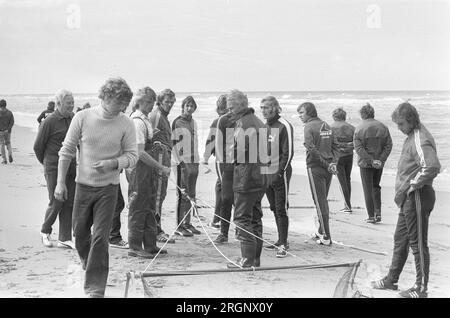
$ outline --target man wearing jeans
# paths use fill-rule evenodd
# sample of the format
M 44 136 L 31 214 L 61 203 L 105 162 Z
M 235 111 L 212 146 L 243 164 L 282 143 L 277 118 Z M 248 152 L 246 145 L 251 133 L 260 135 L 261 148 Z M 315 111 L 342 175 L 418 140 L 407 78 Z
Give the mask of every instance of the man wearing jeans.
M 360 109 L 361 117 L 364 121 L 356 127 L 354 138 L 354 144 L 355 150 L 358 155 L 358 163 L 360 170 L 365 201 L 366 208 L 368 215 L 367 223 L 376 223 L 381 221 L 381 191 L 380 182 L 384 165 L 392 149 L 392 140 L 388 128 L 382 123 L 374 119 L 374 108 L 369 104 L 367 104 Z
M 55 191 L 55 198 L 62 201 L 67 199 L 67 189 L 65 181 L 70 162 L 75 157 L 78 145 L 80 145 L 79 163 L 77 168 L 76 187 L 73 214 L 74 230 L 76 247 L 81 260 L 82 266 L 86 271 L 84 289 L 86 294 L 90 297 L 104 297 L 109 268 L 109 237 L 118 193 L 119 175 L 121 170 L 135 165 L 138 159 L 135 128 L 132 120 L 122 112 L 128 107 L 133 94 L 127 83 L 121 78 L 113 78 L 107 80 L 99 91 L 100 105 L 75 114 L 59 154 L 58 179 Z M 91 226 L 94 231 L 91 235 Z
M 10 163 L 14 162 L 13 161 L 12 152 L 11 140 L 10 142 L 12 128 L 14 124 L 14 117 L 12 112 L 6 108 L 7 104 L 5 100 L 1 99 L 0 102 L 0 139 L 1 155 L 3 159 L 1 164 L 7 164 L 5 147 L 5 145 L 8 151 L 8 158 Z
M 43 244 L 47 247 L 53 246 L 50 236 L 52 232 L 52 226 L 58 216 L 59 220 L 59 230 L 58 247 L 66 247 L 75 249 L 75 245 L 72 241 L 72 212 L 75 189 L 76 164 L 75 159 L 71 160 L 65 182 L 68 190 L 68 199 L 64 201 L 57 200 L 54 196 L 54 191 L 57 183 L 59 151 L 69 128 L 73 115 L 74 101 L 72 93 L 66 90 L 62 90 L 56 95 L 57 106 L 56 110 L 40 125 L 34 145 L 34 151 L 38 160 L 44 167 L 44 171 L 49 198 L 49 203 L 45 215 L 41 230 L 41 237 Z

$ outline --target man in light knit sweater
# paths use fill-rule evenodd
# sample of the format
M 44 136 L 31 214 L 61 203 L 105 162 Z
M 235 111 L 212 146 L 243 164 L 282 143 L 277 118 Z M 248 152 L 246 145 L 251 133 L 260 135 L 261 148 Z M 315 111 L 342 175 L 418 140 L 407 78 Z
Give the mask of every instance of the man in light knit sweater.
M 59 154 L 58 177 L 55 193 L 55 198 L 59 200 L 66 200 L 68 191 L 65 182 L 66 176 L 70 162 L 76 155 L 77 146 L 80 146 L 79 162 L 77 167 L 76 186 L 73 214 L 73 223 L 76 248 L 80 257 L 85 274 L 84 291 L 90 297 L 104 297 L 109 268 L 109 255 L 108 246 L 110 230 L 117 200 L 120 170 L 134 166 L 138 159 L 135 128 L 132 120 L 121 112 L 127 108 L 133 94 L 127 83 L 121 78 L 113 78 L 107 80 L 100 90 L 99 95 L 101 102 L 99 106 L 76 113 L 72 121 Z M 91 226 L 94 230 L 91 235 Z

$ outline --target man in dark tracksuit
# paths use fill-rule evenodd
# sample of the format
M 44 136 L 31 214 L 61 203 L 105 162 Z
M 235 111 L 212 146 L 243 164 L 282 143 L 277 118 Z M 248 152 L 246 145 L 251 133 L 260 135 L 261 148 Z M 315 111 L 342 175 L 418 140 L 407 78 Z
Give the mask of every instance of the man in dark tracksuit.
M 226 114 L 227 110 L 226 105 L 226 95 L 222 94 L 224 95 L 220 95 L 216 103 L 216 111 L 219 116 L 212 122 L 205 146 L 205 151 L 203 157 L 203 164 L 208 165 L 209 158 L 213 155 L 216 156 L 215 151 L 215 139 L 217 128 L 217 123 L 219 119 L 222 115 Z M 220 164 L 216 159 L 215 167 L 217 175 L 217 179 L 215 187 L 215 207 L 213 219 L 208 225 L 215 228 L 220 228 L 220 210 L 222 205 L 221 196 L 221 184 L 222 172 L 220 169 Z
M 266 125 L 268 137 L 269 167 L 273 170 L 267 176 L 267 184 L 266 195 L 269 202 L 271 211 L 274 213 L 278 234 L 278 240 L 274 244 L 264 247 L 269 250 L 277 250 L 277 257 L 282 258 L 287 256 L 288 244 L 287 240 L 288 236 L 289 221 L 288 214 L 289 200 L 288 202 L 289 186 L 292 173 L 291 161 L 293 157 L 293 127 L 288 121 L 280 117 L 281 108 L 276 98 L 272 96 L 267 96 L 261 102 L 261 110 L 263 115 L 266 120 Z
M 149 116 L 151 124 L 154 130 L 153 133 L 152 143 L 153 145 L 152 152 L 154 159 L 164 166 L 169 167 L 171 166 L 171 150 L 172 152 L 171 127 L 168 118 L 167 118 L 176 100 L 174 92 L 169 89 L 164 89 L 157 97 L 157 107 L 153 109 Z M 162 205 L 167 193 L 168 179 L 168 175 L 162 175 L 156 171 L 154 171 L 153 183 L 155 181 L 154 188 L 156 192 L 155 210 L 155 214 L 157 222 L 157 238 L 159 242 L 175 243 L 175 239 L 169 238 L 168 234 L 164 233 L 161 226 Z
M 340 211 L 350 213 L 352 212 L 351 203 L 351 173 L 353 165 L 353 151 L 354 147 L 353 142 L 353 138 L 355 130 L 354 126 L 346 122 L 346 113 L 342 108 L 338 108 L 333 111 L 332 115 L 334 122 L 330 125 L 339 150 L 339 159 L 337 165 L 338 174 L 337 175 L 340 187 L 344 200 L 345 207 Z
M 182 115 L 176 118 L 172 124 L 172 138 L 174 146 L 173 151 L 174 157 L 177 164 L 177 172 L 176 181 L 178 186 L 177 191 L 176 217 L 177 227 L 175 234 L 182 236 L 189 236 L 202 233 L 191 224 L 191 203 L 189 199 L 195 200 L 196 194 L 196 186 L 199 170 L 198 137 L 197 125 L 192 116 L 198 106 L 192 96 L 187 96 L 182 102 Z M 184 189 L 183 194 L 179 188 Z
M 262 171 L 261 154 L 267 154 L 266 145 L 266 135 L 264 132 L 264 124 L 254 114 L 254 110 L 248 107 L 248 100 L 246 95 L 237 90 L 232 90 L 227 96 L 227 104 L 231 109 L 236 119 L 236 123 L 234 137 L 234 147 L 235 165 L 233 173 L 233 184 L 235 211 L 234 212 L 234 222 L 236 226 L 236 238 L 240 241 L 241 251 L 241 256 L 236 263 L 239 267 L 256 267 L 260 266 L 260 258 L 262 247 L 262 213 L 261 202 L 265 189 L 265 178 Z M 227 265 L 232 269 L 236 265 L 231 263 Z M 261 143 L 260 138 L 265 138 Z
M 384 165 L 392 149 L 392 140 L 388 128 L 382 123 L 374 119 L 374 109 L 369 103 L 361 108 L 360 112 L 363 122 L 355 128 L 354 143 L 355 150 L 358 155 L 358 164 L 360 167 L 360 171 L 364 194 L 366 207 L 368 215 L 367 223 L 376 223 L 381 221 L 381 191 L 380 182 Z
M 332 130 L 326 122 L 317 117 L 317 112 L 314 104 L 309 102 L 305 102 L 298 107 L 297 111 L 301 120 L 305 123 L 304 130 L 304 145 L 306 149 L 306 162 L 311 191 L 318 215 L 319 223 L 318 233 L 314 233 L 313 237 L 319 245 L 328 245 L 332 244 L 329 226 L 329 208 L 327 198 L 332 178 L 332 174 L 336 174 L 337 170 L 336 163 L 339 157 L 337 146 L 335 142 Z
M 408 298 L 422 298 L 427 297 L 427 289 L 429 277 L 430 259 L 428 244 L 428 232 L 429 216 L 434 206 L 435 200 L 435 193 L 432 185 L 434 179 L 439 173 L 441 166 L 437 156 L 436 144 L 432 135 L 420 121 L 419 115 L 415 107 L 408 103 L 401 103 L 392 114 L 392 119 L 398 126 L 399 130 L 406 135 L 398 165 L 395 190 L 395 202 L 400 210 L 394 237 L 394 248 L 392 260 L 388 275 L 380 280 L 372 282 L 372 286 L 377 289 L 386 289 L 397 290 L 399 277 L 405 264 L 411 247 L 414 257 L 416 272 L 416 281 L 413 287 L 400 293 L 400 296 Z

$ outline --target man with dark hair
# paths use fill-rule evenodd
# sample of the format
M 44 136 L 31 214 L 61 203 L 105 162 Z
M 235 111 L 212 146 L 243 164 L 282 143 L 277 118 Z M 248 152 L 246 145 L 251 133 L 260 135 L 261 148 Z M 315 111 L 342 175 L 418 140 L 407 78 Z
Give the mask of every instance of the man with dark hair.
M 278 234 L 278 240 L 274 244 L 264 247 L 269 250 L 277 250 L 276 257 L 283 258 L 287 256 L 287 251 L 289 247 L 288 242 L 289 219 L 288 214 L 289 202 L 288 198 L 289 192 L 289 185 L 292 173 L 291 161 L 294 153 L 293 144 L 293 127 L 288 121 L 280 116 L 281 108 L 276 98 L 272 96 L 267 96 L 261 100 L 261 112 L 266 120 L 266 124 L 268 137 L 268 151 L 270 167 L 273 169 L 267 176 L 268 181 L 267 184 L 266 195 L 269 202 L 271 211 L 274 213 Z
M 391 265 L 388 274 L 383 279 L 372 282 L 372 287 L 378 289 L 397 290 L 399 277 L 407 260 L 410 246 L 414 256 L 416 275 L 416 281 L 413 287 L 400 293 L 400 297 L 411 298 L 424 298 L 428 296 L 427 291 L 429 277 L 430 259 L 428 244 L 428 231 L 429 217 L 435 203 L 435 193 L 432 185 L 434 179 L 440 171 L 441 166 L 437 154 L 436 146 L 433 136 L 420 121 L 418 112 L 410 103 L 401 103 L 392 114 L 392 119 L 397 125 L 399 130 L 406 135 L 398 165 L 395 187 L 395 202 L 400 209 L 394 237 L 394 247 Z
M 172 126 L 173 151 L 174 159 L 177 165 L 177 172 L 176 181 L 178 186 L 177 191 L 176 217 L 177 227 L 175 234 L 186 237 L 201 234 L 191 223 L 191 204 L 189 198 L 195 201 L 196 193 L 196 186 L 199 170 L 198 137 L 198 131 L 196 122 L 193 118 L 193 114 L 197 108 L 197 104 L 192 96 L 187 96 L 182 102 L 182 114 L 173 121 Z M 180 188 L 184 190 L 184 194 L 180 190 Z
M 203 164 L 208 165 L 209 158 L 213 155 L 216 156 L 215 141 L 216 137 L 217 125 L 219 118 L 227 113 L 226 97 L 225 93 L 219 96 L 219 97 L 216 103 L 216 111 L 219 116 L 218 118 L 214 119 L 210 127 L 209 133 L 206 141 L 204 154 L 203 157 Z M 221 197 L 221 190 L 222 186 L 221 182 L 222 176 L 222 165 L 218 162 L 216 157 L 216 162 L 215 166 L 217 175 L 217 179 L 215 187 L 215 206 L 214 215 L 212 221 L 207 225 L 214 228 L 220 228 L 220 212 L 222 204 Z
M 59 153 L 58 177 L 54 195 L 56 199 L 63 201 L 67 199 L 66 175 L 71 161 L 76 157 L 78 144 L 80 148 L 79 163 L 77 167 L 76 186 L 73 213 L 75 243 L 85 274 L 84 291 L 90 297 L 104 297 L 109 269 L 109 236 L 118 194 L 119 175 L 121 170 L 134 166 L 138 160 L 135 128 L 132 120 L 122 112 L 128 107 L 133 94 L 127 83 L 121 78 L 112 78 L 107 80 L 100 90 L 99 95 L 101 102 L 100 106 L 91 108 L 75 114 L 72 121 Z
M 11 163 L 13 162 L 12 151 L 11 140 L 10 142 L 12 128 L 14 124 L 14 117 L 12 112 L 6 108 L 7 104 L 3 98 L 0 102 L 0 140 L 1 154 L 3 159 L 2 164 L 7 164 L 5 146 L 7 148 L 9 156 L 9 162 Z
M 336 164 L 339 157 L 338 151 L 331 128 L 326 122 L 317 117 L 317 112 L 314 104 L 310 102 L 305 102 L 296 109 L 300 118 L 304 124 L 304 144 L 307 153 L 306 160 L 309 181 L 313 199 L 316 207 L 319 223 L 319 227 L 317 232 L 313 234 L 313 239 L 315 239 L 317 244 L 330 246 L 332 244 L 331 235 L 329 227 L 329 208 L 327 198 L 331 182 L 332 174 L 337 174 L 337 169 Z
M 361 108 L 360 112 L 363 122 L 356 127 L 354 137 L 354 146 L 357 154 L 365 200 L 366 209 L 368 214 L 367 223 L 377 223 L 381 221 L 381 191 L 380 182 L 384 165 L 392 149 L 392 141 L 389 130 L 385 125 L 374 118 L 374 109 L 369 103 Z
M 38 117 L 37 120 L 39 124 L 51 114 L 55 111 L 55 102 L 51 101 L 48 103 L 47 109 L 42 112 Z
M 232 90 L 227 96 L 227 104 L 231 109 L 236 120 L 233 151 L 235 160 L 235 164 L 233 174 L 233 185 L 235 210 L 234 211 L 234 222 L 236 226 L 236 237 L 240 242 L 241 252 L 241 256 L 236 263 L 229 263 L 228 267 L 233 269 L 237 265 L 244 268 L 249 267 L 259 267 L 262 248 L 262 215 L 261 202 L 265 189 L 265 178 L 263 172 L 262 154 L 267 154 L 266 147 L 266 135 L 261 133 L 260 129 L 264 128 L 264 124 L 254 115 L 254 110 L 248 107 L 248 99 L 246 95 L 240 91 L 236 90 Z M 259 140 L 263 137 L 263 141 Z
M 152 141 L 153 146 L 152 151 L 153 158 L 166 167 L 171 167 L 171 154 L 172 150 L 171 127 L 168 118 L 168 116 L 176 100 L 174 92 L 169 89 L 165 89 L 157 95 L 157 107 L 152 110 L 148 117 L 154 130 Z M 154 184 L 154 188 L 156 192 L 155 213 L 157 224 L 157 238 L 160 243 L 175 243 L 174 239 L 164 232 L 161 226 L 162 206 L 167 193 L 168 180 L 169 176 L 160 174 L 155 170 L 153 180 Z
M 330 126 L 333 132 L 339 151 L 339 160 L 337 164 L 337 169 L 338 173 L 337 176 L 341 191 L 344 198 L 344 208 L 340 210 L 341 212 L 352 213 L 351 202 L 351 174 L 353 163 L 353 151 L 354 147 L 353 142 L 353 138 L 355 130 L 354 126 L 346 122 L 346 112 L 340 107 L 331 112 L 334 121 Z

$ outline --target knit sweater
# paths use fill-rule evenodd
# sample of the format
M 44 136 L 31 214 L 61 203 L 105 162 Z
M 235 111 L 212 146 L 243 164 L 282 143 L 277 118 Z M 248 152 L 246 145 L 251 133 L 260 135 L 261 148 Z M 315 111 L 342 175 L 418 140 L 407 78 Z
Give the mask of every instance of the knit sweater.
M 79 159 L 77 170 L 76 182 L 82 184 L 95 187 L 102 187 L 111 184 L 119 184 L 120 181 L 119 174 L 121 170 L 135 165 L 138 160 L 135 127 L 132 119 L 121 113 L 117 116 L 108 115 L 100 105 L 77 113 L 73 118 L 59 154 L 60 160 L 70 160 L 76 156 L 77 146 L 79 143 L 80 149 Z M 118 169 L 105 173 L 101 173 L 92 167 L 98 160 L 118 159 Z

